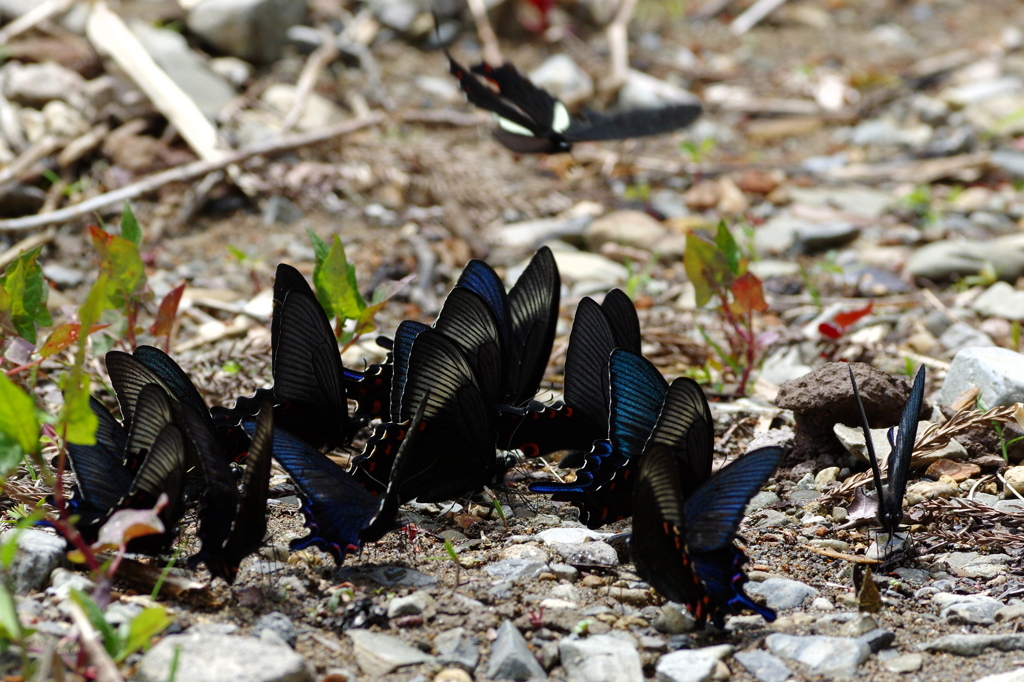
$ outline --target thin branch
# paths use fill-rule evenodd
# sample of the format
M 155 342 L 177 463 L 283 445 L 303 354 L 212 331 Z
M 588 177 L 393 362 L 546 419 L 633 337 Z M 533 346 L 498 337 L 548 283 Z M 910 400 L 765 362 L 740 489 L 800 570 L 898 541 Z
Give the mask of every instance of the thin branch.
M 283 131 L 288 132 L 294 129 L 306 107 L 307 102 L 320 75 L 327 66 L 337 58 L 339 51 L 333 35 L 326 29 L 322 31 L 323 39 L 321 44 L 311 55 L 303 67 L 297 82 L 293 104 L 283 123 Z
M 86 200 L 72 206 L 45 214 L 5 220 L 0 220 L 0 232 L 28 230 L 73 219 L 146 194 L 174 182 L 188 182 L 212 172 L 219 171 L 232 164 L 240 163 L 257 156 L 270 156 L 344 135 L 381 123 L 385 120 L 385 114 L 378 112 L 366 117 L 353 119 L 316 131 L 284 138 L 231 153 L 215 161 L 198 160 L 151 175 L 137 182 Z
M 65 12 L 74 4 L 75 0 L 48 0 L 33 8 L 18 18 L 10 22 L 0 30 L 0 45 L 9 43 L 12 38 L 28 31 L 49 19 Z

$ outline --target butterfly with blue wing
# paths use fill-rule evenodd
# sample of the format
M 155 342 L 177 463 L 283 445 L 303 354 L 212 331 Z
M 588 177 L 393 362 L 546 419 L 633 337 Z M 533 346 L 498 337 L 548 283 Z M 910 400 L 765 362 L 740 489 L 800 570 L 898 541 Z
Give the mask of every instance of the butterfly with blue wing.
M 686 604 L 700 625 L 710 619 L 718 628 L 723 626 L 726 613 L 736 613 L 745 608 L 755 611 L 771 623 L 775 618 L 775 612 L 754 602 L 742 589 L 748 579 L 742 569 L 749 559 L 734 541 L 747 504 L 776 469 L 782 457 L 782 449 L 773 447 L 757 449 L 711 474 L 714 434 L 707 402 L 700 387 L 690 379 L 680 378 L 671 383 L 659 419 L 642 453 L 633 490 L 633 509 L 631 550 L 638 575 L 669 600 Z

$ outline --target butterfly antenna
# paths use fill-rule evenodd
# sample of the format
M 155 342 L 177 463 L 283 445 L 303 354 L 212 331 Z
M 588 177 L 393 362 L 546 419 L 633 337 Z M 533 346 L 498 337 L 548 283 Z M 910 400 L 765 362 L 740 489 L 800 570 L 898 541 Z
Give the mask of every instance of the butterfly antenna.
M 882 488 L 881 475 L 878 462 L 874 448 L 870 428 L 863 403 L 859 393 L 853 372 L 851 366 L 848 366 L 852 386 L 860 416 L 862 430 L 865 436 L 866 446 L 869 456 L 878 502 L 882 505 Z

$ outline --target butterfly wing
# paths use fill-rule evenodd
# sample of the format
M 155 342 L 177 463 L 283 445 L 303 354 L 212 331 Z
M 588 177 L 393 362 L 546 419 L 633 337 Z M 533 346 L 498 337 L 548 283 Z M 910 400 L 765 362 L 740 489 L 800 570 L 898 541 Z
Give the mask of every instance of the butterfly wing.
M 173 422 L 175 418 L 175 413 L 171 398 L 161 384 L 149 383 L 142 387 L 135 402 L 134 416 L 128 434 L 125 450 L 125 462 L 129 469 L 136 470 L 165 426 Z
M 280 291 L 281 299 L 275 306 L 273 331 L 277 330 L 277 341 L 272 360 L 275 400 L 281 406 L 276 417 L 276 423 L 321 449 L 330 449 L 348 443 L 358 428 L 349 417 L 343 377 L 343 369 L 336 340 L 325 312 L 303 280 L 302 287 Z M 275 282 L 275 297 L 279 288 Z
M 169 390 L 172 396 L 179 402 L 190 407 L 196 414 L 202 418 L 212 432 L 214 427 L 208 406 L 190 378 L 174 360 L 160 349 L 152 346 L 143 345 L 137 347 L 133 352 L 133 356 L 155 373 Z
M 914 449 L 920 412 L 922 407 L 925 381 L 925 368 L 922 364 L 915 378 L 910 396 L 901 417 L 899 428 L 888 459 L 887 470 L 888 484 L 881 499 L 882 505 L 880 512 L 886 517 L 882 527 L 888 532 L 895 532 L 902 520 L 903 499 L 906 489 L 911 458 Z
M 748 580 L 741 567 L 748 561 L 746 555 L 734 544 L 737 528 L 743 517 L 746 505 L 774 472 L 782 458 L 782 448 L 766 447 L 754 451 L 729 464 L 716 473 L 685 502 L 684 509 L 686 520 L 685 545 L 694 569 L 706 592 L 706 596 L 698 607 L 697 616 L 706 613 L 719 627 L 723 623 L 725 610 L 735 612 L 744 607 L 754 610 L 770 622 L 776 617 L 773 611 L 757 604 L 746 595 L 742 586 Z
M 681 490 L 680 473 L 675 450 L 664 443 L 652 443 L 647 447 L 639 464 L 637 478 L 633 491 L 633 506 L 631 551 L 637 574 L 669 600 L 687 605 L 693 612 L 704 596 L 704 590 L 694 571 L 685 547 L 686 518 Z
M 613 114 L 601 115 L 591 113 L 586 120 L 574 120 L 562 135 L 570 142 L 626 139 L 663 134 L 689 126 L 700 114 L 703 108 L 698 104 L 678 104 L 659 108 L 631 110 Z
M 472 291 L 483 298 L 492 311 L 497 322 L 503 339 L 507 339 L 509 335 L 510 305 L 509 299 L 501 279 L 490 265 L 480 259 L 473 259 L 467 263 L 456 283 L 456 287 L 461 287 Z
M 396 332 L 392 354 L 393 360 L 393 371 L 390 397 L 391 405 L 389 414 L 392 422 L 401 422 L 401 406 L 406 384 L 408 379 L 409 363 L 413 344 L 420 333 L 427 330 L 430 326 L 415 321 L 407 320 L 400 323 Z
M 566 404 L 573 408 L 589 425 L 586 431 L 590 441 L 604 437 L 607 429 L 610 393 L 608 367 L 610 356 L 615 347 L 615 340 L 606 316 L 599 305 L 592 299 L 585 297 L 578 304 L 566 351 L 564 400 Z
M 550 357 L 557 324 L 561 284 L 556 262 L 549 246 L 539 249 L 508 294 L 510 325 L 510 336 L 507 346 L 509 353 L 509 381 L 506 401 L 513 406 L 519 406 L 534 398 L 542 380 Z
M 488 408 L 476 384 L 471 367 L 457 346 L 438 330 L 426 330 L 417 337 L 410 356 L 409 376 L 402 399 L 400 417 L 403 422 L 414 418 L 422 401 L 426 401 L 423 416 L 423 426 L 416 445 L 409 454 L 408 476 L 402 484 L 401 496 L 403 500 L 416 498 L 423 502 L 446 500 L 477 491 L 494 476 L 496 465 L 493 433 L 491 429 Z
M 683 497 L 688 497 L 705 481 L 711 476 L 713 463 L 714 431 L 713 419 L 704 392 L 696 382 L 686 377 L 674 379 L 669 387 L 656 426 L 650 436 L 649 442 L 667 445 L 677 453 L 682 474 L 681 480 Z
M 170 423 L 163 427 L 143 460 L 130 489 L 126 506 L 135 509 L 153 508 L 162 493 L 168 496 L 168 504 L 159 514 L 165 528 L 164 533 L 135 539 L 129 542 L 129 551 L 153 554 L 165 552 L 177 533 L 177 525 L 185 511 L 184 492 L 186 473 L 186 462 L 185 435 L 177 425 Z
M 416 445 L 425 412 L 430 397 L 429 394 L 423 397 L 409 423 L 405 426 L 388 480 L 388 485 L 379 499 L 377 511 L 360 533 L 361 542 L 375 542 L 395 528 L 399 505 L 402 482 L 406 479 L 406 473 L 411 454 Z
M 485 401 L 489 404 L 496 404 L 503 401 L 505 392 L 506 366 L 505 348 L 497 320 L 484 298 L 469 289 L 456 287 L 449 294 L 434 324 L 434 328 L 446 336 L 458 346 L 472 370 L 476 382 Z
M 292 550 L 315 546 L 331 554 L 340 566 L 346 554 L 359 550 L 359 533 L 377 511 L 377 501 L 341 467 L 302 440 L 280 428 L 273 428 L 272 454 L 299 488 L 306 527 L 311 531 L 305 537 L 292 540 Z M 256 424 L 250 420 L 243 423 L 250 434 L 255 435 Z
M 259 414 L 251 441 L 243 481 L 243 494 L 239 500 L 227 540 L 213 558 L 205 560 L 212 575 L 219 576 L 232 585 L 237 575 L 241 561 L 260 547 L 267 531 L 267 504 L 272 457 L 273 435 L 273 411 L 270 403 L 265 403 Z
M 615 288 L 609 291 L 601 304 L 601 308 L 608 320 L 615 342 L 615 347 L 627 350 L 637 355 L 641 354 L 641 334 L 639 321 L 635 307 L 629 297 L 619 289 Z
M 149 384 L 157 384 L 169 389 L 159 376 L 137 358 L 127 353 L 115 350 L 107 353 L 105 357 L 105 362 L 110 380 L 119 404 L 125 428 L 130 428 L 139 394 L 144 387 Z

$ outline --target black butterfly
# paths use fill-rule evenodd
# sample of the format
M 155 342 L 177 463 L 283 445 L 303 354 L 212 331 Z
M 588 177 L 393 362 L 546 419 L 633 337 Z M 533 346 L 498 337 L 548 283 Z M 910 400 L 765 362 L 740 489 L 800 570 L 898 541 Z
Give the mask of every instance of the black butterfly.
M 351 475 L 325 455 L 283 430 L 274 428 L 272 449 L 274 457 L 289 474 L 299 489 L 306 526 L 311 531 L 307 536 L 293 540 L 290 545 L 294 551 L 315 545 L 332 555 L 340 566 L 346 554 L 358 551 L 362 543 L 375 541 L 394 528 L 399 504 L 399 486 L 407 464 L 409 451 L 415 447 L 427 402 L 425 397 L 404 429 L 387 486 L 380 496 L 375 497 L 365 490 Z M 245 421 L 246 429 L 253 429 L 252 421 Z
M 475 492 L 493 481 L 498 472 L 490 409 L 483 399 L 472 369 L 457 345 L 437 329 L 428 329 L 421 332 L 414 341 L 409 361 L 408 379 L 401 399 L 397 422 L 409 421 L 426 399 L 421 429 L 416 446 L 410 449 L 407 473 L 401 482 L 401 499 L 405 501 L 415 498 L 422 502 L 447 500 Z
M 619 348 L 611 353 L 608 368 L 610 379 L 610 414 L 606 440 L 597 441 L 583 459 L 582 467 L 575 472 L 575 480 L 571 483 L 531 484 L 530 491 L 552 494 L 555 501 L 569 501 L 580 509 L 580 521 L 592 529 L 630 515 L 633 504 L 632 492 L 636 469 L 648 437 L 657 422 L 669 386 L 657 369 L 642 356 Z
M 718 627 L 723 626 L 725 614 L 747 608 L 761 614 L 769 623 L 775 619 L 775 612 L 752 601 L 742 589 L 748 579 L 742 570 L 748 559 L 734 541 L 747 504 L 775 470 L 782 457 L 782 449 L 773 447 L 758 449 L 711 474 L 713 430 L 706 400 L 700 387 L 686 378 L 675 380 L 669 388 L 662 412 L 640 459 L 637 479 L 633 491 L 634 501 L 631 548 L 637 573 L 669 600 L 686 604 L 700 625 L 709 618 Z
M 493 136 L 510 150 L 519 153 L 557 153 L 570 151 L 574 142 L 623 139 L 664 134 L 687 126 L 697 118 L 702 110 L 700 104 L 680 104 L 652 109 L 637 109 L 609 115 L 588 114 L 585 120 L 573 120 L 564 104 L 529 81 L 510 62 L 496 68 L 481 62 L 468 70 L 447 53 L 451 74 L 456 77 L 470 102 L 497 115 L 499 127 L 493 131 Z
M 214 433 L 190 410 L 185 414 L 188 433 L 197 446 L 204 469 L 206 487 L 197 534 L 202 544 L 200 551 L 188 561 L 193 568 L 203 561 L 213 576 L 222 578 L 230 584 L 235 581 L 241 561 L 259 548 L 266 533 L 267 523 L 267 502 L 271 464 L 271 437 L 273 429 L 273 407 L 265 402 L 256 422 L 245 462 L 245 473 L 243 477 L 243 493 L 239 495 L 234 475 L 225 460 Z
M 497 322 L 502 345 L 507 353 L 507 382 L 500 402 L 505 406 L 517 407 L 525 405 L 536 396 L 550 357 L 557 323 L 561 283 L 557 265 L 550 248 L 545 246 L 538 250 L 507 295 L 501 280 L 490 266 L 479 260 L 470 261 L 464 269 L 456 285 L 470 290 L 482 297 L 491 309 Z
M 137 538 L 129 542 L 129 551 L 153 554 L 163 553 L 177 534 L 177 524 L 185 510 L 183 497 L 186 465 L 185 438 L 180 428 L 174 423 L 170 397 L 161 385 L 150 384 L 142 387 L 133 403 L 134 419 L 129 430 L 116 421 L 97 399 L 90 398 L 90 406 L 99 421 L 94 446 L 68 444 L 68 460 L 75 477 L 74 495 L 67 503 L 70 515 L 77 517 L 76 527 L 87 543 L 95 542 L 101 526 L 115 511 L 128 508 L 143 509 L 155 507 L 161 493 L 167 493 L 168 503 L 158 515 L 165 526 L 165 533 Z
M 852 367 L 848 368 L 861 419 L 861 423 L 871 464 L 878 504 L 877 520 L 882 530 L 892 538 L 899 528 L 903 517 L 903 499 L 906 489 L 910 462 L 915 443 L 919 416 L 922 407 L 926 369 L 922 366 L 916 375 L 912 389 L 899 423 L 899 430 L 895 437 L 891 427 L 887 433 L 891 449 L 887 462 L 887 485 L 882 485 L 882 476 L 872 440 L 866 413 L 854 377 Z
M 346 373 L 341 361 L 337 341 L 326 313 L 303 276 L 293 267 L 283 263 L 278 265 L 274 286 L 274 307 L 271 328 L 273 387 L 269 389 L 258 389 L 254 396 L 238 398 L 234 408 L 216 411 L 219 425 L 238 423 L 242 418 L 256 415 L 263 401 L 270 400 L 274 405 L 276 425 L 305 440 L 315 447 L 325 451 L 348 445 L 364 423 L 349 416 L 347 400 Z

